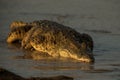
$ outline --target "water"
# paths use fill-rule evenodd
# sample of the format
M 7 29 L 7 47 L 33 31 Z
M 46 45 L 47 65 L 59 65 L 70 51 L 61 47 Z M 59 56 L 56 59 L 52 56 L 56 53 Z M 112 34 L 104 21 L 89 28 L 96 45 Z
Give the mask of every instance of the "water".
M 120 42 L 119 44 L 120 38 L 120 1 L 118 0 L 65 0 L 48 0 L 50 1 L 44 0 L 11 0 L 13 1 L 7 0 L 0 0 L 0 67 L 1 67 L 5 68 L 15 73 L 24 77 L 38 76 L 41 77 L 60 75 L 64 75 L 73 77 L 76 80 L 120 80 Z M 15 59 L 14 57 L 19 55 L 20 56 L 25 54 L 25 52 L 15 47 L 12 47 L 5 42 L 5 40 L 9 32 L 9 26 L 12 21 L 17 20 L 27 21 L 26 22 L 37 20 L 41 20 L 39 19 L 46 19 L 56 21 L 63 24 L 71 27 L 82 33 L 87 33 L 91 35 L 94 41 L 94 51 L 93 51 L 95 58 L 95 64 L 92 65 L 88 64 L 80 63 L 74 60 L 66 60 L 44 59 L 38 60 L 24 59 Z

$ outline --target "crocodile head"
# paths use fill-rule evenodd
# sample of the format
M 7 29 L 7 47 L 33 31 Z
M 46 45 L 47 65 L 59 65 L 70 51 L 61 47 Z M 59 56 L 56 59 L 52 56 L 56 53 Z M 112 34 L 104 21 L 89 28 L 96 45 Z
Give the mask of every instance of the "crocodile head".
M 69 46 L 69 48 L 61 50 L 60 55 L 64 57 L 67 56 L 65 57 L 70 57 L 77 60 L 81 62 L 90 63 L 94 63 L 95 58 L 94 60 L 94 54 L 93 56 L 92 50 L 88 49 L 83 48 L 85 49 L 81 48 L 83 47 L 77 49 L 73 48 L 70 48 Z M 85 44 L 80 44 L 83 45 Z
M 70 57 L 77 60 L 81 62 L 90 63 L 94 63 L 94 59 L 95 61 L 94 56 L 90 47 L 89 46 L 85 46 L 87 45 L 83 42 L 82 44 L 81 42 L 81 47 L 75 47 L 72 45 L 73 46 L 69 46 L 69 48 L 65 49 L 62 51 L 61 52 L 61 56 L 63 56 L 64 57 L 67 53 L 67 56 L 71 56 Z M 75 44 L 75 46 L 76 46 L 76 45 Z M 72 47 L 72 48 L 71 49 L 71 47 Z
M 94 60 L 93 49 L 94 46 L 92 45 L 94 45 L 93 40 L 90 35 L 83 33 L 84 34 L 80 34 L 78 37 L 74 37 L 78 39 L 75 39 L 75 41 L 70 39 L 69 38 L 70 42 L 68 40 L 69 44 L 68 43 L 69 46 L 67 48 L 67 49 L 70 53 L 71 57 L 78 60 L 82 62 L 93 63 L 94 63 L 95 59 Z

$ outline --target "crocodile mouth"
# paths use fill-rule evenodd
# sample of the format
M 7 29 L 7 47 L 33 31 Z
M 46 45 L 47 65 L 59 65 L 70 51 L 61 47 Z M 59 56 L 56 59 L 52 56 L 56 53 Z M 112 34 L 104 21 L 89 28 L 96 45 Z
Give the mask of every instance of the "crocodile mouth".
M 58 52 L 60 52 L 60 56 L 63 57 L 69 57 L 81 62 L 88 63 L 94 63 L 95 59 L 94 58 L 94 54 L 93 56 L 92 51 L 89 52 L 85 51 L 75 52 L 77 51 L 70 49 L 72 50 L 64 49 L 63 51 L 63 49 Z
M 77 59 L 80 60 L 82 62 L 93 63 L 94 63 L 94 59 L 91 59 L 82 57 L 82 58 Z
M 94 55 L 93 55 L 92 51 L 86 51 L 80 50 L 82 51 L 72 50 L 73 49 L 69 50 L 69 54 L 71 58 L 75 59 L 80 62 L 87 63 L 94 63 L 95 61 Z
M 86 54 L 82 55 L 80 58 L 79 56 L 77 60 L 81 61 L 82 62 L 90 63 L 94 63 L 95 59 L 94 60 L 93 54 Z

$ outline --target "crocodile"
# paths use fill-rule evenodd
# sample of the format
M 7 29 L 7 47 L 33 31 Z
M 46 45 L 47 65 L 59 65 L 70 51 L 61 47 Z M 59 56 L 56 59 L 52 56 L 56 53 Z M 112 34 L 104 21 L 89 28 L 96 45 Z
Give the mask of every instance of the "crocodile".
M 11 24 L 10 26 L 10 30 L 11 30 L 7 38 L 7 43 L 12 43 L 16 42 L 20 43 L 22 48 L 28 50 L 35 50 L 37 51 L 46 53 L 55 58 L 63 57 L 66 58 L 72 58 L 77 60 L 81 62 L 93 63 L 95 60 L 93 54 L 93 40 L 91 36 L 85 33 L 80 33 L 78 32 L 74 29 L 68 26 L 63 25 L 53 21 L 47 20 L 38 20 L 40 21 L 35 21 L 28 23 L 20 21 L 16 21 Z

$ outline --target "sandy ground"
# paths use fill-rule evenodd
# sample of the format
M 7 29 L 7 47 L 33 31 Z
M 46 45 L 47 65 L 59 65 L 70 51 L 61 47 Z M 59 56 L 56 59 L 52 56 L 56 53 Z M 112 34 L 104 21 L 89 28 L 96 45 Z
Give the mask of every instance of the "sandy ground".
M 72 77 L 62 76 L 49 77 L 45 78 L 46 77 L 42 78 L 38 77 L 24 78 L 9 71 L 2 68 L 0 68 L 0 80 L 73 80 L 73 78 Z

